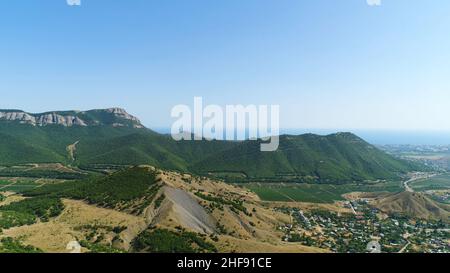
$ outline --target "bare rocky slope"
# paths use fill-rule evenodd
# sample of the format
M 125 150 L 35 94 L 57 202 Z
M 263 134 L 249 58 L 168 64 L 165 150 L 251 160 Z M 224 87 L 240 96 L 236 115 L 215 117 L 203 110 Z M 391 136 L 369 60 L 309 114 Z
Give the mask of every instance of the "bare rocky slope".
M 450 220 L 450 206 L 436 202 L 425 195 L 421 193 L 411 192 L 406 191 L 404 192 L 383 196 L 373 201 L 373 205 L 382 211 L 389 214 L 396 213 L 423 219 L 440 219 L 449 222 Z

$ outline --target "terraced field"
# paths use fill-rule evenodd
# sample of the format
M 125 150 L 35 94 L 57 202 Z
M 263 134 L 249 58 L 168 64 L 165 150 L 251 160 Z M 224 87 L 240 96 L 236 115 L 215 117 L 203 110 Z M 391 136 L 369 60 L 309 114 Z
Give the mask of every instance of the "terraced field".
M 245 184 L 244 186 L 255 192 L 262 200 L 267 201 L 303 202 L 320 203 L 331 203 L 343 200 L 342 194 L 353 192 L 398 192 L 402 191 L 401 181 L 390 181 L 381 183 L 360 185 L 356 184 L 337 185 L 325 184 L 277 184 L 255 183 Z
M 11 178 L 0 178 L 0 192 L 13 192 L 20 193 L 46 185 L 62 183 L 66 180 L 56 179 L 31 178 L 23 177 L 13 177 Z
M 0 192 L 12 192 L 21 193 L 47 185 L 57 184 L 65 182 L 70 180 L 81 179 L 94 172 L 88 171 L 83 171 L 64 166 L 65 165 L 54 163 L 55 164 L 48 163 L 43 164 L 27 164 L 12 166 L 0 166 Z

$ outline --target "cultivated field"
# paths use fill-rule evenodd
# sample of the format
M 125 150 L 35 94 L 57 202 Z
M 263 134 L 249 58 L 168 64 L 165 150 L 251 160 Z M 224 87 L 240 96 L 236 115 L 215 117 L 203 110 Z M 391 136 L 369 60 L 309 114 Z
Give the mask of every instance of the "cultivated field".
M 450 174 L 443 174 L 445 175 L 441 175 L 434 177 L 426 179 L 414 181 L 415 182 L 411 183 L 411 187 L 416 191 L 442 190 L 449 189 L 450 189 Z
M 355 192 L 397 192 L 402 191 L 402 186 L 400 181 L 391 181 L 389 182 L 382 182 L 374 184 L 351 184 L 341 185 L 319 184 L 293 184 L 279 183 L 275 184 L 255 183 L 245 184 L 245 186 L 255 192 L 262 200 L 267 201 L 304 202 L 317 203 L 332 203 L 336 201 L 341 201 L 346 199 L 341 195 L 348 193 Z

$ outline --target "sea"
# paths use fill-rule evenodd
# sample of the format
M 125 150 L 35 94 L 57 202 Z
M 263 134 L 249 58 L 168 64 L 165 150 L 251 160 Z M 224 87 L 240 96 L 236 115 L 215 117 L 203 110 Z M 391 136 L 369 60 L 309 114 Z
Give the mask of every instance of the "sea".
M 297 135 L 311 133 L 321 135 L 326 135 L 341 132 L 350 132 L 355 134 L 371 144 L 378 145 L 427 145 L 446 146 L 450 145 L 450 131 L 436 131 L 414 130 L 378 130 L 372 129 L 368 130 L 358 129 L 294 129 L 290 128 L 288 129 L 279 129 L 281 134 Z M 161 127 L 157 128 L 151 128 L 156 132 L 164 134 L 170 134 L 170 128 Z

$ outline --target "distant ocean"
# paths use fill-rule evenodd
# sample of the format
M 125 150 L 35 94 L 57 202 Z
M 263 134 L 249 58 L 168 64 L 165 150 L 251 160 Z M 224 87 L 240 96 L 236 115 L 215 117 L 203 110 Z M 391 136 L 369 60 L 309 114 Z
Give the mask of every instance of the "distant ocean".
M 340 132 L 350 132 L 355 134 L 372 144 L 377 145 L 446 145 L 450 145 L 450 131 L 406 131 L 384 130 L 379 130 L 341 129 L 343 130 L 335 129 L 281 129 L 281 134 L 289 134 L 296 135 L 310 133 L 324 135 Z M 151 128 L 155 131 L 164 134 L 170 134 L 170 128 Z
M 292 134 L 313 133 L 323 135 L 339 132 L 350 132 L 355 134 L 372 144 L 377 145 L 450 145 L 450 132 L 426 131 L 405 131 L 383 130 L 361 130 L 357 129 L 353 130 L 338 130 L 310 129 L 312 130 L 304 129 L 286 129 L 282 130 L 282 134 Z

